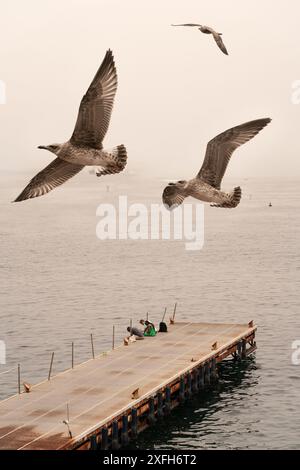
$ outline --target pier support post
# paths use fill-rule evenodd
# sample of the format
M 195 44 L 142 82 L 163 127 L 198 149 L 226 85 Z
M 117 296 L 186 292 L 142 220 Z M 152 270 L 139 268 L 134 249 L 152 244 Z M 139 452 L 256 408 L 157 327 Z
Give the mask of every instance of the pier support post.
M 101 431 L 101 450 L 107 450 L 108 448 L 108 430 L 105 426 Z
M 185 399 L 185 381 L 184 377 L 181 377 L 180 379 L 179 396 L 179 401 L 180 403 L 184 403 Z
M 118 422 L 116 419 L 112 424 L 112 448 L 113 450 L 117 450 L 119 447 L 119 437 Z
M 207 365 L 208 382 L 208 385 L 211 385 L 212 381 L 212 365 L 211 360 L 210 360 Z
M 202 390 L 204 389 L 204 366 L 200 366 L 199 369 L 199 389 Z
M 155 417 L 155 412 L 154 399 L 152 396 L 149 400 L 149 409 L 148 418 L 149 424 L 154 424 L 156 420 Z
M 128 443 L 128 415 L 123 415 L 122 418 L 122 426 L 121 439 L 122 445 L 127 445 Z
M 134 407 L 131 411 L 131 437 L 133 438 L 137 437 L 138 431 L 138 422 L 137 409 L 135 408 Z
M 170 413 L 171 409 L 171 391 L 170 387 L 166 387 L 165 392 L 165 413 L 166 415 Z
M 246 358 L 246 341 L 244 338 L 242 341 L 242 345 L 241 358 L 244 359 Z
M 218 381 L 218 374 L 216 362 L 216 358 L 212 358 L 211 365 L 211 374 L 212 382 L 214 382 L 214 383 Z
M 211 381 L 210 372 L 210 363 L 208 363 L 210 362 L 206 363 L 204 367 L 205 367 L 205 380 L 204 378 L 205 385 L 210 385 Z
M 239 341 L 237 347 L 237 356 L 238 360 L 241 360 L 242 356 L 242 341 Z
M 160 391 L 157 395 L 157 414 L 158 418 L 162 418 L 164 413 L 163 412 L 163 401 L 162 394 Z
M 186 389 L 187 388 L 186 392 L 189 399 L 192 395 L 192 377 L 190 371 L 187 375 L 187 385 Z
M 199 371 L 198 369 L 194 369 L 193 373 L 193 377 L 192 388 L 193 393 L 197 393 L 199 390 Z
M 97 450 L 98 445 L 97 444 L 97 439 L 95 434 L 91 436 L 90 441 L 90 450 Z

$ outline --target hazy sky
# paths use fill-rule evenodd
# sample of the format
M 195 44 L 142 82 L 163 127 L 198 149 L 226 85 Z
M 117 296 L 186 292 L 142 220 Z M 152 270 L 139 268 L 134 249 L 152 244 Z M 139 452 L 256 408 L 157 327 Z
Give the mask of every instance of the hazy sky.
M 225 129 L 252 119 L 269 116 L 274 120 L 261 134 L 237 151 L 231 161 L 227 177 L 270 176 L 300 177 L 300 105 L 291 104 L 292 83 L 300 78 L 300 0 L 253 0 L 249 2 L 234 0 L 45 0 L 7 0 L 2 2 L 0 22 L 0 79 L 6 83 L 7 104 L 0 106 L 1 170 L 26 170 L 30 177 L 49 163 L 54 156 L 36 148 L 40 145 L 66 141 L 72 134 L 80 101 L 109 47 L 113 50 L 119 78 L 119 85 L 109 130 L 104 143 L 107 148 L 122 143 L 128 148 L 128 170 L 143 172 L 148 175 L 184 178 L 193 176 L 200 167 L 208 140 Z M 174 28 L 169 25 L 178 22 L 197 22 L 213 26 L 224 34 L 223 38 L 230 55 L 226 56 L 221 53 L 210 36 L 205 35 L 192 28 Z

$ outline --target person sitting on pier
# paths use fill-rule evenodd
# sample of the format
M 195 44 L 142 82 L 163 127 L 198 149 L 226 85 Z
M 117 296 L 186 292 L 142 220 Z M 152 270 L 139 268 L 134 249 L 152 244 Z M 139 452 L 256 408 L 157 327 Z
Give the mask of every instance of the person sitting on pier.
M 143 331 L 138 328 L 129 326 L 128 328 L 127 326 L 127 331 L 129 332 L 131 336 L 134 335 L 138 340 L 143 339 L 144 339 L 144 335 Z
M 140 323 L 145 326 L 144 331 L 144 336 L 151 336 L 151 337 L 155 336 L 157 332 L 156 331 L 155 327 L 153 323 L 148 321 L 149 320 L 140 320 Z

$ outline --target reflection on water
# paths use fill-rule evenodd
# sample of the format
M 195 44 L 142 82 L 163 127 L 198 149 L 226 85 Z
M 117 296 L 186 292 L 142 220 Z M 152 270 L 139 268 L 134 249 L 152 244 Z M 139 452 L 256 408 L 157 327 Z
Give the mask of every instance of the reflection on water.
M 136 441 L 131 443 L 127 448 L 156 449 L 189 449 L 238 448 L 237 442 L 230 444 L 230 429 L 236 425 L 235 416 L 238 416 L 240 407 L 248 409 L 251 428 L 248 432 L 255 432 L 255 424 L 249 408 L 249 397 L 255 395 L 255 387 L 259 380 L 254 356 L 238 363 L 228 359 L 218 366 L 219 374 L 218 383 L 197 394 L 174 410 L 167 420 L 162 421 L 158 421 L 157 425 L 148 429 L 140 435 Z M 239 447 L 244 448 L 249 447 L 250 443 L 245 442 L 245 435 Z M 237 402 L 234 411 L 232 400 Z

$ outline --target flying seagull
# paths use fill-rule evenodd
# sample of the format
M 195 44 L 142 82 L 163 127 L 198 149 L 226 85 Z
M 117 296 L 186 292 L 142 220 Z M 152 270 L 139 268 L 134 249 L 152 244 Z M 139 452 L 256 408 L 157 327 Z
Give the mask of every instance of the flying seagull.
M 213 203 L 213 207 L 234 208 L 239 204 L 241 197 L 241 187 L 236 187 L 232 192 L 227 193 L 220 190 L 221 182 L 232 154 L 238 147 L 247 142 L 260 132 L 271 120 L 270 118 L 264 118 L 251 121 L 229 129 L 213 138 L 207 145 L 206 154 L 201 168 L 196 177 L 188 181 L 182 180 L 175 183 L 170 183 L 165 187 L 162 197 L 163 201 L 168 207 L 172 209 L 181 204 L 186 197 L 191 196 L 202 201 Z
M 45 149 L 55 154 L 57 158 L 35 176 L 16 199 L 15 202 L 44 195 L 81 171 L 86 165 L 98 167 L 97 176 L 122 172 L 126 164 L 127 156 L 125 145 L 120 145 L 110 150 L 104 150 L 102 143 L 108 128 L 117 87 L 117 74 L 112 51 L 108 50 L 103 61 L 80 104 L 76 125 L 70 140 L 61 144 L 54 144 L 37 147 L 41 149 Z
M 202 25 L 198 24 L 188 23 L 186 24 L 172 24 L 172 26 L 180 26 L 197 27 L 202 33 L 207 34 L 212 34 L 215 41 L 218 46 L 222 52 L 226 55 L 228 55 L 228 52 L 223 42 L 222 37 L 221 39 L 222 33 L 221 33 L 216 32 L 212 27 Z

